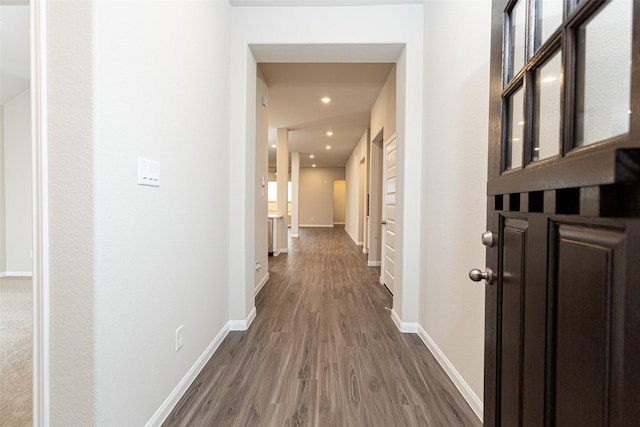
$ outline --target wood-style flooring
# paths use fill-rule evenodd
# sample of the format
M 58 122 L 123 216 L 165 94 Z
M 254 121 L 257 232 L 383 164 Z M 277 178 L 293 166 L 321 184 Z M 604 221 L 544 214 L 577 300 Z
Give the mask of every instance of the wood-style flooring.
M 366 257 L 342 229 L 300 229 L 300 238 L 290 239 L 289 254 L 269 258 L 270 279 L 256 298 L 257 316 L 249 330 L 228 335 L 165 422 L 165 426 L 482 426 L 480 422 L 434 358 L 416 334 L 401 334 L 385 309 L 393 304 L 390 295 L 379 283 L 379 268 L 366 267 Z

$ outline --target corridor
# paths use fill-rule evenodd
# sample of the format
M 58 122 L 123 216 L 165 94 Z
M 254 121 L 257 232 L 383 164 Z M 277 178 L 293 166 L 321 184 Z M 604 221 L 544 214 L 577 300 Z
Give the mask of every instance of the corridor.
M 390 295 L 378 282 L 379 268 L 366 267 L 366 257 L 341 228 L 302 228 L 299 239 L 290 239 L 289 253 L 269 259 L 270 279 L 256 298 L 257 316 L 248 331 L 230 333 L 166 420 L 164 426 L 446 426 L 480 426 L 481 423 L 417 335 L 399 333 L 385 308 L 393 304 Z

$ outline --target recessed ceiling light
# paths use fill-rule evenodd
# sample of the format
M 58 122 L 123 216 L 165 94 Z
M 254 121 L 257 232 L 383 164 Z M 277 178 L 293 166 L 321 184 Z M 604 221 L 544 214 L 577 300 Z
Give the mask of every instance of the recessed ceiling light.
M 324 103 L 329 103 L 331 100 L 332 99 L 328 97 L 325 97 L 321 98 L 321 101 Z
M 274 144 L 271 145 L 272 148 L 276 148 L 276 145 Z
M 312 167 L 315 168 L 316 166 L 316 164 L 312 164 Z
M 333 132 L 331 131 L 327 131 L 326 134 L 328 136 L 332 136 L 333 134 Z
M 308 158 L 312 158 L 316 157 L 312 154 L 308 156 L 310 157 Z
M 329 146 L 328 144 L 325 148 L 328 150 L 332 149 L 331 148 L 330 144 Z

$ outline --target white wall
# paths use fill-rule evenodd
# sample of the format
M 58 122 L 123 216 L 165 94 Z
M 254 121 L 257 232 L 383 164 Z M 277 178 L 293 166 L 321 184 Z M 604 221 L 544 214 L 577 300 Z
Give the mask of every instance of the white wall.
M 255 181 L 256 194 L 255 207 L 256 211 L 255 218 L 255 261 L 260 263 L 261 268 L 256 270 L 255 277 L 256 291 L 259 286 L 263 285 L 269 274 L 268 269 L 268 239 L 267 220 L 268 212 L 267 185 L 269 173 L 268 170 L 268 152 L 269 148 L 268 139 L 268 104 L 263 106 L 261 100 L 264 95 L 268 100 L 269 89 L 264 81 L 258 77 L 256 91 L 256 170 Z M 264 178 L 264 187 L 262 184 Z
M 299 195 L 299 215 L 300 227 L 311 226 L 320 226 L 333 227 L 333 196 L 334 180 L 345 180 L 345 168 L 300 168 Z
M 31 126 L 30 91 L 26 90 L 8 102 L 4 106 L 4 199 L 5 207 L 2 217 L 5 221 L 4 225 L 6 262 L 5 269 L 0 271 L 10 274 L 31 275 L 32 271 L 32 261 L 31 257 L 32 243 L 32 197 L 31 154 Z
M 346 193 L 345 212 L 345 231 L 357 245 L 361 243 L 359 236 L 359 229 L 362 218 L 359 217 L 360 207 L 360 165 L 361 161 L 367 161 L 368 131 L 365 131 L 350 156 L 345 166 Z
M 225 2 L 171 1 L 78 3 L 61 1 L 49 3 L 49 130 L 51 277 L 51 425 L 145 425 L 229 321 L 228 266 L 228 174 L 229 136 L 229 5 Z M 136 186 L 138 155 L 161 162 L 161 186 L 157 188 Z M 175 352 L 175 329 L 184 324 L 184 348 Z
M 461 377 L 480 400 L 483 395 L 484 301 L 484 286 L 471 282 L 467 275 L 470 269 L 484 267 L 485 251 L 479 238 L 485 228 L 488 116 L 490 34 L 490 0 L 457 2 L 425 1 L 425 57 L 423 184 L 421 195 L 423 228 L 421 235 L 421 248 L 420 325 L 455 368 Z M 451 31 L 451 22 L 465 31 Z
M 372 137 L 376 137 L 383 130 L 383 142 L 396 132 L 396 98 L 397 94 L 396 85 L 396 67 L 394 66 L 391 70 L 371 110 L 371 133 Z
M 396 131 L 396 106 L 398 93 L 397 84 L 396 67 L 394 66 L 390 72 L 372 108 L 370 117 L 372 142 L 369 148 L 369 172 L 368 187 L 370 210 L 368 257 L 369 264 L 378 263 L 382 260 L 381 234 L 382 208 L 383 145 Z M 401 288 L 397 285 L 401 283 L 396 274 L 396 289 Z M 400 259 L 401 249 L 397 253 L 396 262 Z M 376 144 L 372 143 L 375 137 Z

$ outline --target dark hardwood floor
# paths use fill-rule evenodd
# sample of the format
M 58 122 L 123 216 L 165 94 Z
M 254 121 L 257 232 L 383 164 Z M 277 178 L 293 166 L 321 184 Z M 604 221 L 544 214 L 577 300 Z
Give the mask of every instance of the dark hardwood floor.
M 229 334 L 165 422 L 165 426 L 481 426 L 480 422 L 418 336 L 399 332 L 385 309 L 393 304 L 390 295 L 378 282 L 379 268 L 366 267 L 366 257 L 342 229 L 312 229 L 300 229 L 300 239 L 290 239 L 290 253 L 269 259 L 270 279 L 256 298 L 257 316 L 248 331 Z

